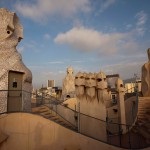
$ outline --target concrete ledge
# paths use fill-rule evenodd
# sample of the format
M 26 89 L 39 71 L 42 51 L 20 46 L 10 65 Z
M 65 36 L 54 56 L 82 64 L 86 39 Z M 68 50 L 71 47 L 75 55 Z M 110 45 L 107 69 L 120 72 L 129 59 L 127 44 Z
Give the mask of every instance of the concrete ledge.
M 116 147 L 90 138 L 73 131 L 66 128 L 56 123 L 44 118 L 40 116 L 35 115 L 26 113 L 11 113 L 13 114 L 9 114 L 5 117 L 0 119 L 0 130 L 8 134 L 9 138 L 4 142 L 0 148 L 0 150 L 13 150 L 11 149 L 18 150 L 92 150 L 90 149 L 98 150 L 102 149 L 107 150 L 120 150 L 123 148 Z
M 7 140 L 8 137 L 10 137 L 6 134 L 1 132 L 0 135 L 0 144 Z

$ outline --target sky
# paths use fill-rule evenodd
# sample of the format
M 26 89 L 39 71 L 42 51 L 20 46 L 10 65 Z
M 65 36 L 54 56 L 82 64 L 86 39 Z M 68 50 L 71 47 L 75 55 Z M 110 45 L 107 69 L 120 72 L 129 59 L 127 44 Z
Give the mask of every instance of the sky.
M 31 70 L 33 77 L 33 88 L 39 88 L 47 85 L 47 80 L 55 80 L 56 86 L 62 86 L 62 81 L 66 74 L 67 67 L 72 66 L 74 70 L 74 75 L 78 72 L 93 72 L 93 73 L 101 71 L 108 75 L 118 73 L 122 79 L 132 78 L 136 73 L 140 78 L 142 65 L 148 61 L 146 50 L 150 47 L 150 0 L 0 0 L 0 7 L 6 8 L 11 11 L 16 13 L 19 17 L 24 29 L 24 39 L 18 44 L 17 49 L 21 54 L 24 64 Z

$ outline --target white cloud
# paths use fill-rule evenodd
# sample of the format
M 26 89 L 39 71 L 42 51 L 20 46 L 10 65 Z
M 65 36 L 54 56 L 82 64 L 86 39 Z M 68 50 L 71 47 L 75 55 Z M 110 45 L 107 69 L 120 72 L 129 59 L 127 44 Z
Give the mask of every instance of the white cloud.
M 81 27 L 83 24 L 83 20 L 82 20 L 78 18 L 77 18 L 73 20 L 73 26 L 76 27 Z
M 136 18 L 138 18 L 137 26 L 141 26 L 145 24 L 147 20 L 147 14 L 143 11 L 141 11 L 136 14 Z
M 102 1 L 100 8 L 100 12 L 102 12 L 107 9 L 117 1 L 115 0 L 106 0 Z
M 43 68 L 43 66 L 35 65 L 29 65 L 28 67 L 32 70 L 44 69 Z
M 34 4 L 22 2 L 17 2 L 19 3 L 15 4 L 15 9 L 24 16 L 34 20 L 36 21 L 40 21 L 41 23 L 41 20 L 46 19 L 51 15 L 60 15 L 64 17 L 72 17 L 70 16 L 74 15 L 79 12 L 86 12 L 90 11 L 90 4 L 89 0 L 54 0 L 36 0 Z
M 52 61 L 47 63 L 51 64 L 64 64 L 64 62 L 60 61 Z
M 104 72 L 107 74 L 114 74 L 119 73 L 119 74 L 122 79 L 126 79 L 130 78 L 134 76 L 134 74 L 137 74 L 139 78 L 141 75 L 141 69 L 142 65 L 146 62 L 144 60 L 140 60 L 136 61 L 138 60 L 130 61 L 128 59 L 128 63 L 127 61 L 121 62 L 120 62 L 117 64 L 110 65 L 104 66 L 103 67 Z
M 17 48 L 17 49 L 19 53 L 22 53 L 24 51 L 24 47 L 22 46 L 20 47 Z
M 126 27 L 127 30 L 131 28 L 132 28 L 132 24 L 127 24 Z
M 51 37 L 49 34 L 44 34 L 44 39 L 49 40 Z
M 86 61 L 80 60 L 73 60 L 72 63 L 84 63 Z
M 66 71 L 64 70 L 59 70 L 58 73 L 60 74 L 64 74 L 62 75 L 66 74 Z
M 144 34 L 146 29 L 145 30 L 145 26 L 144 26 L 147 20 L 148 20 L 148 15 L 143 11 L 141 11 L 137 13 L 135 17 L 137 18 L 136 29 L 136 30 L 139 35 L 143 35 Z
M 56 43 L 61 44 L 67 44 L 75 49 L 85 51 L 98 51 L 99 53 L 108 54 L 112 54 L 118 52 L 119 50 L 123 51 L 128 51 L 128 49 L 131 53 L 131 50 L 135 50 L 137 48 L 136 45 L 136 44 L 131 37 L 131 34 L 129 33 L 104 33 L 93 29 L 89 29 L 84 27 L 75 27 L 65 33 L 62 33 L 58 34 L 54 40 Z

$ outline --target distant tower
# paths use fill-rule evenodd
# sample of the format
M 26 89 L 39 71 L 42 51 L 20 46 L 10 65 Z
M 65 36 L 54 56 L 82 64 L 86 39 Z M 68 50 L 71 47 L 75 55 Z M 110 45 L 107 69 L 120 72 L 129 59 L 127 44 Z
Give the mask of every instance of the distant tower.
M 47 83 L 47 87 L 55 87 L 55 80 L 48 80 Z

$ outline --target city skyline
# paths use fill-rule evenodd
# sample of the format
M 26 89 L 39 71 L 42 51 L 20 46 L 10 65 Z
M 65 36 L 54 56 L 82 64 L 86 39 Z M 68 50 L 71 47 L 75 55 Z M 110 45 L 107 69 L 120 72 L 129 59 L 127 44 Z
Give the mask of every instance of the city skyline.
M 150 38 L 150 22 L 149 18 L 150 10 L 149 11 L 150 0 L 139 1 L 141 0 L 125 0 L 127 1 L 119 0 L 94 0 L 96 1 L 88 0 L 42 0 L 21 1 L 17 0 L 12 1 L 6 0 L 0 0 L 0 7 L 3 7 L 15 12 L 19 17 L 24 29 L 24 38 L 17 47 L 18 51 L 22 54 L 23 61 L 32 72 L 33 76 L 33 85 L 35 88 L 39 87 L 43 84 L 46 85 L 47 80 L 55 80 L 57 86 L 62 86 L 62 80 L 65 76 L 67 67 L 72 66 L 74 69 L 75 75 L 78 71 L 87 72 L 96 72 L 103 71 L 107 74 L 114 74 L 118 73 L 122 79 L 132 78 L 136 72 L 140 77 L 141 67 L 148 59 L 145 51 L 149 48 Z

